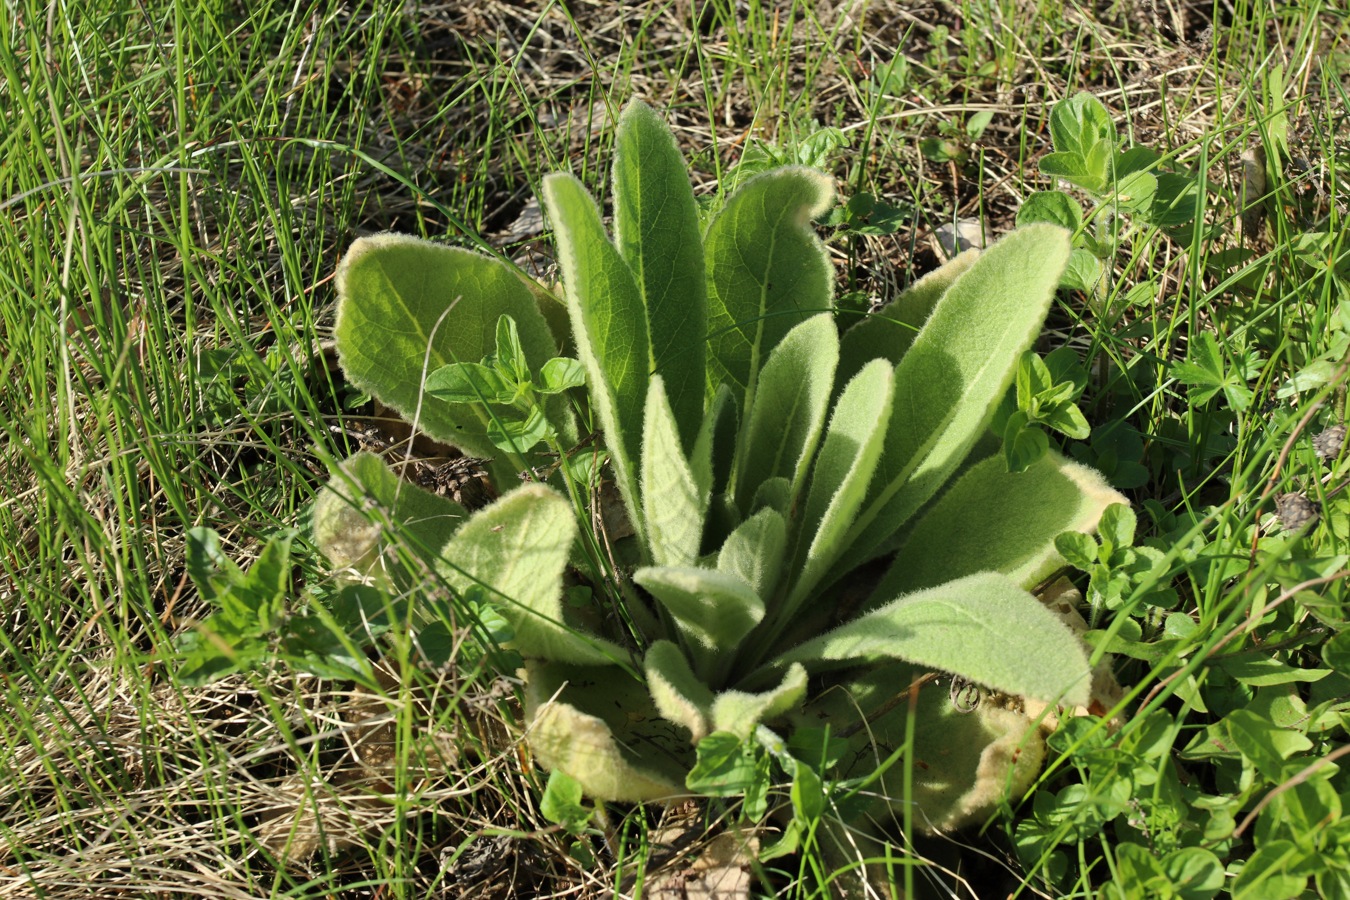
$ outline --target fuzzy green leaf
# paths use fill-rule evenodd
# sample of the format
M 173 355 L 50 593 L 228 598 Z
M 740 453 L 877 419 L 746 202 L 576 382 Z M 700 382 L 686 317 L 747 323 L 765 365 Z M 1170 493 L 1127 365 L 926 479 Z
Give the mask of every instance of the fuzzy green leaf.
M 878 597 L 892 597 L 983 571 L 999 572 L 1028 589 L 1065 564 L 1055 545 L 1062 532 L 1091 532 L 1108 506 L 1125 500 L 1094 471 L 1051 452 L 1022 473 L 1009 474 L 998 456 L 983 460 L 960 477 L 918 520 L 897 554 L 896 560 L 875 591 Z
M 341 364 L 351 384 L 375 397 L 437 439 L 455 445 L 471 455 L 492 458 L 497 452 L 486 436 L 486 421 L 481 408 L 422 401 L 424 376 L 453 362 L 477 362 L 496 351 L 495 331 L 499 316 L 509 315 L 516 321 L 524 354 L 533 368 L 557 354 L 551 333 L 527 284 L 502 262 L 482 255 L 405 236 L 383 234 L 356 240 L 337 269 L 338 308 L 335 335 Z M 559 422 L 569 414 L 564 404 L 549 407 L 550 417 Z
M 690 468 L 700 492 L 710 495 L 725 488 L 725 479 L 729 476 L 734 450 L 734 429 L 727 433 L 721 426 L 728 416 L 734 417 L 731 392 L 727 389 L 719 389 L 708 406 L 689 458 Z M 718 441 L 725 441 L 728 446 L 724 449 Z
M 615 237 L 620 253 L 632 271 L 645 306 L 649 324 L 650 370 L 663 377 L 683 448 L 691 447 L 702 421 L 705 401 L 707 312 L 703 246 L 697 210 L 686 165 L 667 124 L 649 106 L 635 99 L 623 112 L 616 131 L 613 172 Z
M 661 716 L 689 731 L 691 743 L 696 744 L 709 733 L 714 697 L 712 690 L 695 675 L 686 657 L 674 643 L 660 639 L 651 645 L 644 659 L 644 669 L 652 699 Z
M 733 394 L 728 386 L 720 385 L 705 411 L 705 418 L 691 459 L 697 478 L 707 477 L 710 491 L 720 494 L 726 492 L 734 465 L 738 430 L 738 418 Z
M 753 513 L 765 508 L 771 508 L 779 512 L 787 520 L 792 514 L 792 501 L 791 484 L 786 477 L 775 477 L 767 479 L 761 483 L 752 499 L 749 509 Z
M 845 388 L 835 406 L 825 438 L 813 471 L 810 488 L 798 532 L 797 567 L 799 571 L 784 615 L 790 618 L 810 594 L 829 568 L 847 548 L 845 536 L 864 500 L 868 486 L 883 450 L 895 391 L 894 370 L 885 359 L 877 359 L 865 366 Z
M 610 642 L 578 632 L 565 621 L 561 580 L 576 536 L 576 520 L 566 499 L 544 485 L 523 485 L 473 515 L 444 547 L 440 567 L 450 588 L 463 592 L 479 584 L 514 630 L 513 646 L 524 656 L 577 664 L 599 665 L 625 659 L 628 654 Z
M 994 573 L 979 573 L 898 598 L 824 635 L 796 647 L 774 660 L 775 666 L 799 662 L 819 669 L 821 663 L 844 663 L 864 659 L 899 659 L 957 674 L 969 680 L 1013 695 L 1085 705 L 1092 673 L 1082 645 L 1065 624 L 1012 580 Z
M 386 588 L 402 590 L 427 573 L 408 572 L 391 551 L 399 538 L 429 567 L 458 527 L 468 518 L 468 513 L 457 503 L 401 480 L 375 455 L 362 452 L 343 462 L 340 470 L 316 498 L 313 513 L 314 542 L 336 570 L 350 570 L 362 578 L 370 577 Z
M 899 662 L 870 668 L 858 678 L 815 696 L 797 720 L 815 728 L 822 720 L 842 727 L 847 723 L 867 723 L 852 739 L 840 774 L 856 777 L 874 775 L 876 746 L 898 746 L 912 739 L 913 766 L 895 765 L 882 772 L 873 789 L 896 809 L 911 803 L 925 829 L 950 830 L 981 822 L 1010 796 L 1017 799 L 1030 788 L 1045 757 L 1045 743 L 1032 720 L 995 702 L 981 702 L 973 712 L 953 704 L 946 680 L 923 684 L 923 669 Z M 895 702 L 911 684 L 917 695 L 914 702 Z
M 542 193 L 546 208 L 555 226 L 561 268 L 579 358 L 587 370 L 591 399 L 603 428 L 614 465 L 616 479 L 639 536 L 646 533 L 640 518 L 637 466 L 641 447 L 642 426 L 650 362 L 647 318 L 641 293 L 627 264 L 606 234 L 598 208 L 580 181 L 571 175 L 553 174 L 544 179 Z
M 897 364 L 913 343 L 923 325 L 942 296 L 957 278 L 974 264 L 980 251 L 973 249 L 960 253 L 942 266 L 924 276 L 907 288 L 896 298 L 846 331 L 841 341 L 839 366 L 835 383 L 841 387 L 855 376 L 872 359 L 882 358 Z
M 1097 98 L 1085 91 L 1056 103 L 1051 112 L 1050 129 L 1056 153 L 1051 156 L 1070 155 L 1081 161 L 1085 180 L 1071 179 L 1088 190 L 1101 194 L 1109 182 L 1111 163 L 1114 157 L 1117 134 L 1115 126 L 1107 110 Z M 1043 161 L 1041 169 L 1049 174 L 1057 174 L 1046 169 Z
M 728 536 L 718 554 L 717 570 L 743 578 L 761 598 L 771 596 L 779 581 L 787 539 L 787 528 L 784 516 L 772 507 L 765 507 L 743 522 Z
M 685 794 L 684 775 L 693 759 L 681 760 L 677 754 L 689 744 L 671 723 L 658 716 L 642 682 L 615 667 L 582 667 L 527 661 L 526 671 L 525 710 L 529 725 L 526 735 L 538 761 L 548 769 L 565 773 L 580 783 L 586 796 L 613 802 L 642 802 L 673 798 Z
M 1039 163 L 1039 169 L 1043 174 L 1060 178 L 1096 194 L 1100 194 L 1106 189 L 1107 181 L 1104 173 L 1088 167 L 1090 162 L 1084 157 L 1074 153 L 1056 152 L 1043 156 Z
M 914 344 L 896 367 L 894 408 L 884 450 L 863 511 L 844 542 L 852 547 L 836 574 L 864 561 L 888 540 L 944 484 L 986 428 L 995 407 L 1010 383 L 1019 358 L 1038 334 L 1069 253 L 1068 233 L 1052 225 L 1033 225 L 1018 229 L 989 248 L 945 293 Z
M 659 566 L 691 566 L 698 556 L 710 495 L 706 485 L 710 478 L 707 464 L 703 464 L 704 484 L 700 484 L 684 454 L 678 427 L 666 395 L 662 376 L 656 375 L 650 380 L 646 409 L 641 465 L 641 484 L 643 511 L 652 558 Z
M 788 667 L 779 686 L 763 692 L 725 691 L 716 695 L 711 710 L 712 731 L 723 731 L 733 733 L 746 740 L 763 721 L 783 715 L 800 704 L 805 697 L 808 681 L 807 669 L 799 663 Z
M 770 353 L 764 367 L 749 416 L 749 424 L 738 467 L 736 499 L 744 505 L 764 480 L 773 477 L 787 478 L 791 485 L 791 496 L 795 498 L 800 491 L 825 422 L 839 356 L 837 332 L 831 315 L 817 315 L 794 327 Z
M 709 358 L 708 371 L 711 386 L 729 384 L 743 410 L 751 408 L 756 384 L 770 350 L 800 321 L 831 308 L 834 274 L 824 249 L 811 226 L 811 219 L 827 210 L 834 194 L 830 179 L 821 172 L 795 167 L 771 171 L 747 181 L 731 197 L 707 230 L 704 246 L 707 280 Z
M 723 651 L 734 649 L 739 642 L 764 616 L 764 603 L 748 583 L 739 577 L 720 571 L 691 567 L 645 567 L 634 572 L 633 580 L 654 595 L 670 613 L 684 632 L 705 649 Z

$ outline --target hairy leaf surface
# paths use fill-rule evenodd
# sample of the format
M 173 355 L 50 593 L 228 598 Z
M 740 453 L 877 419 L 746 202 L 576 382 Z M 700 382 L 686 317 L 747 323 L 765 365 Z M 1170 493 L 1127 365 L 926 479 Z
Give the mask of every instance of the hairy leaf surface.
M 691 566 L 698 557 L 710 493 L 705 485 L 711 479 L 707 464 L 702 465 L 705 483 L 701 485 L 684 453 L 676 422 L 666 396 L 663 377 L 657 375 L 650 380 L 646 410 L 641 469 L 643 511 L 652 558 L 658 565 Z
M 786 550 L 787 528 L 784 517 L 773 507 L 765 507 L 741 523 L 728 537 L 718 553 L 717 570 L 743 578 L 761 598 L 771 596 L 778 583 Z
M 916 340 L 897 366 L 894 408 L 882 458 L 863 512 L 849 534 L 850 552 L 835 574 L 865 560 L 933 496 L 962 461 L 984 429 L 995 406 L 1011 382 L 1018 360 L 1039 332 L 1069 253 L 1068 233 L 1055 226 L 1036 224 L 1017 230 L 986 250 L 943 296 Z
M 1064 531 L 1091 532 L 1108 505 L 1126 502 L 1097 472 L 1069 461 L 1053 451 L 1021 473 L 1009 474 L 1000 455 L 991 457 L 972 467 L 923 514 L 902 544 L 893 565 L 876 590 L 876 596 L 885 597 L 924 588 L 981 571 L 998 571 L 1028 589 L 1066 563 L 1055 548 L 1055 537 Z
M 693 758 L 682 764 L 674 754 L 689 743 L 674 724 L 659 717 L 642 682 L 615 667 L 582 667 L 527 660 L 525 701 L 526 715 L 530 725 L 526 736 L 539 762 L 550 769 L 562 771 L 580 782 L 587 796 L 611 802 L 644 802 L 686 795 L 683 778 Z
M 632 270 L 646 310 L 649 327 L 650 371 L 662 375 L 684 450 L 690 449 L 702 421 L 706 388 L 705 370 L 707 319 L 703 248 L 698 215 L 686 164 L 668 127 L 650 107 L 635 99 L 621 115 L 616 133 L 613 171 L 615 239 L 621 254 Z
M 736 576 L 718 571 L 693 567 L 648 567 L 636 570 L 633 577 L 636 582 L 649 591 L 664 605 L 683 630 L 701 646 L 709 650 L 730 651 L 764 616 L 764 603 L 746 581 Z
M 713 731 L 725 731 L 735 734 L 744 740 L 764 721 L 784 714 L 801 703 L 805 696 L 808 682 L 807 670 L 800 663 L 789 666 L 778 686 L 762 692 L 749 692 L 734 690 L 724 691 L 716 695 L 712 706 L 711 719 Z
M 974 711 L 953 704 L 947 681 L 924 682 L 924 668 L 904 663 L 890 663 L 873 667 L 840 687 L 813 697 L 797 719 L 809 727 L 823 719 L 841 723 L 865 718 L 867 726 L 850 739 L 853 764 L 845 763 L 843 773 L 859 777 L 873 774 L 875 746 L 899 746 L 912 738 L 915 764 L 909 789 L 904 765 L 891 766 L 882 772 L 874 790 L 884 803 L 899 811 L 907 803 L 913 804 L 925 828 L 946 830 L 980 824 L 1000 802 L 1021 797 L 1031 786 L 1042 765 L 1046 748 L 1040 730 L 1030 718 L 991 701 L 980 702 Z M 905 696 L 909 687 L 918 692 L 914 702 L 895 703 L 897 695 Z
M 502 314 L 515 318 L 526 359 L 536 369 L 557 353 L 552 336 L 531 291 L 516 273 L 499 261 L 480 254 L 401 235 L 382 234 L 356 240 L 337 269 L 338 308 L 335 333 L 341 366 L 352 384 L 374 396 L 435 438 L 477 456 L 494 457 L 495 449 L 486 436 L 486 419 L 480 407 L 423 401 L 423 376 L 456 361 L 476 363 L 495 351 L 495 327 Z M 567 415 L 565 404 L 555 401 L 547 407 L 559 422 Z
M 714 697 L 712 690 L 694 673 L 684 653 L 673 642 L 662 640 L 652 643 L 644 659 L 644 669 L 649 689 L 656 708 L 664 718 L 688 730 L 691 736 L 690 741 L 694 745 L 709 733 Z
M 800 492 L 826 418 L 839 352 L 837 333 L 831 315 L 816 315 L 794 327 L 770 353 L 764 367 L 749 416 L 749 426 L 744 436 L 745 444 L 738 467 L 736 498 L 743 505 L 747 504 L 760 484 L 770 477 L 783 477 L 789 481 L 793 498 Z
M 704 244 L 707 279 L 710 388 L 724 383 L 731 387 L 742 409 L 749 409 L 759 374 L 770 350 L 799 322 L 832 307 L 833 272 L 823 247 L 809 224 L 812 218 L 825 212 L 834 194 L 830 179 L 818 171 L 794 167 L 775 170 L 753 178 L 738 189 L 709 226 Z
M 871 361 L 846 387 L 837 402 L 812 475 L 811 485 L 798 533 L 797 568 L 796 584 L 787 604 L 786 616 L 791 616 L 809 596 L 829 567 L 847 548 L 845 536 L 862 503 L 882 452 L 889 422 L 895 385 L 892 367 L 885 359 Z
M 450 587 L 461 592 L 480 584 L 514 630 L 513 646 L 523 655 L 570 663 L 599 665 L 625 659 L 628 655 L 615 644 L 577 631 L 565 622 L 562 599 L 562 578 L 576 535 L 576 520 L 566 499 L 544 485 L 523 485 L 472 516 L 443 548 L 441 568 Z
M 543 199 L 555 227 L 559 256 L 578 355 L 587 371 L 592 401 L 599 416 L 614 463 L 616 478 L 639 535 L 645 534 L 638 491 L 638 465 L 650 359 L 646 311 L 633 274 L 605 232 L 598 207 L 578 179 L 570 175 L 553 174 L 543 181 Z
M 365 577 L 372 577 L 387 587 L 405 588 L 410 575 L 387 552 L 396 540 L 403 539 L 412 552 L 430 562 L 469 515 L 461 505 L 402 480 L 376 455 L 361 451 L 342 463 L 341 470 L 316 497 L 313 515 L 315 543 L 337 570 L 349 569 Z
M 897 364 L 913 343 L 922 327 L 941 297 L 956 279 L 969 268 L 979 256 L 979 250 L 971 249 L 958 255 L 939 268 L 925 275 L 876 312 L 867 316 L 844 332 L 840 347 L 840 361 L 836 384 L 842 387 L 869 361 L 880 358 Z
M 776 658 L 775 665 L 797 662 L 819 669 L 821 663 L 843 663 L 867 659 L 900 659 L 953 673 L 1003 692 L 1050 701 L 1060 699 L 1075 706 L 1087 703 L 1091 672 L 1085 652 L 1069 628 L 1027 592 L 1001 574 L 979 573 L 896 599 Z

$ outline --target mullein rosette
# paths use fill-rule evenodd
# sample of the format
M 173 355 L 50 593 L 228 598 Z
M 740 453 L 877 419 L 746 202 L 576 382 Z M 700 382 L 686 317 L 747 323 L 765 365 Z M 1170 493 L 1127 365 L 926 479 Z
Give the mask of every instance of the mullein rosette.
M 377 458 L 362 453 L 343 465 L 313 511 L 317 542 L 339 570 L 423 606 L 421 622 L 445 616 L 446 596 L 475 597 L 503 619 L 525 670 L 525 733 L 538 762 L 574 778 L 593 799 L 638 802 L 687 796 L 700 742 L 826 728 L 849 744 L 834 777 L 859 776 L 903 744 L 913 715 L 912 794 L 929 828 L 955 828 L 1030 784 L 1044 756 L 1040 732 L 1016 703 L 955 704 L 940 672 L 1004 696 L 1080 706 L 1088 701 L 1092 666 L 1079 639 L 1028 591 L 1062 564 L 1053 541 L 1062 531 L 1092 531 L 1106 505 L 1123 500 L 1097 473 L 1050 452 L 1024 471 L 1010 475 L 988 426 L 1022 356 L 1038 334 L 1071 249 L 1066 231 L 1046 224 L 1022 227 L 979 254 L 962 254 L 841 334 L 833 309 L 833 270 L 812 224 L 834 201 L 831 180 L 816 170 L 787 166 L 747 180 L 702 225 L 686 166 L 670 131 L 650 108 L 634 101 L 619 119 L 614 157 L 612 237 L 592 196 L 568 173 L 545 177 L 541 195 L 555 235 L 563 301 L 490 256 L 389 234 L 357 240 L 338 269 L 337 349 L 348 380 L 466 454 L 493 459 L 499 489 L 527 468 L 553 478 L 517 486 L 476 513 L 400 480 Z M 591 527 L 600 475 L 615 486 L 627 519 L 622 529 Z M 902 761 L 877 789 L 900 803 Z M 604 444 L 584 444 L 579 412 L 590 417 Z M 591 604 L 573 602 L 579 580 L 591 586 Z

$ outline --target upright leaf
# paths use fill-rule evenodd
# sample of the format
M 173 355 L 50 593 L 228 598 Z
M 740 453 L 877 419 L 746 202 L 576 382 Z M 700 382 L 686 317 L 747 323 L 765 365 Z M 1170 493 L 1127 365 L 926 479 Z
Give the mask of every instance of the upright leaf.
M 653 560 L 659 565 L 692 565 L 698 556 L 710 495 L 707 485 L 711 478 L 708 464 L 701 465 L 705 473 L 701 485 L 684 453 L 675 420 L 664 390 L 664 379 L 656 374 L 649 382 L 641 462 L 641 485 L 643 513 Z
M 1108 112 L 1101 102 L 1093 95 L 1085 91 L 1078 93 L 1055 104 L 1051 111 L 1050 126 L 1055 151 L 1072 153 L 1086 158 L 1097 145 L 1104 142 L 1113 146 L 1116 139 L 1116 128 Z
M 898 297 L 852 326 L 844 333 L 840 346 L 840 361 L 836 382 L 841 388 L 872 359 L 883 358 L 894 364 L 898 362 L 913 343 L 923 325 L 942 296 L 957 278 L 974 264 L 980 250 L 971 249 L 963 252 L 909 286 Z
M 1051 111 L 1050 128 L 1056 152 L 1041 159 L 1041 168 L 1044 173 L 1059 176 L 1099 195 L 1106 193 L 1111 186 L 1113 161 L 1115 156 L 1116 130 L 1108 112 L 1098 99 L 1086 92 L 1081 92 L 1056 104 Z
M 440 568 L 450 588 L 463 592 L 479 584 L 514 630 L 513 646 L 524 656 L 577 664 L 601 665 L 626 659 L 627 655 L 620 647 L 597 637 L 583 634 L 565 621 L 562 599 L 562 579 L 576 534 L 576 523 L 569 503 L 546 485 L 523 485 L 477 513 L 459 529 L 443 549 Z
M 836 405 L 812 474 L 811 485 L 798 531 L 797 576 L 783 616 L 791 617 L 813 590 L 827 570 L 847 547 L 844 536 L 856 517 L 882 452 L 892 409 L 894 389 L 893 369 L 885 359 L 877 359 L 868 364 L 845 388 Z
M 709 494 L 723 490 L 725 478 L 729 476 L 731 451 L 721 446 L 721 440 L 730 445 L 734 445 L 734 429 L 729 431 L 719 427 L 729 415 L 734 417 L 734 412 L 731 408 L 731 396 L 729 390 L 719 390 L 709 403 L 689 457 L 690 467 L 700 490 Z
M 764 720 L 780 716 L 800 704 L 805 697 L 808 681 L 806 668 L 799 664 L 793 664 L 786 670 L 780 683 L 775 687 L 763 692 L 750 692 L 735 690 L 724 691 L 716 695 L 711 708 L 711 723 L 713 731 L 725 731 L 735 734 L 743 740 L 747 739 Z
M 834 193 L 829 178 L 820 172 L 796 167 L 775 170 L 751 179 L 736 191 L 706 231 L 704 247 L 707 276 L 709 354 L 708 371 L 711 388 L 725 382 L 733 389 L 741 409 L 749 409 L 761 369 L 770 351 L 794 325 L 815 314 L 831 309 L 834 274 L 822 244 L 811 229 L 811 219 L 827 210 Z
M 794 327 L 769 354 L 749 415 L 749 426 L 744 435 L 745 444 L 738 464 L 736 498 L 746 512 L 757 487 L 769 478 L 782 477 L 789 481 L 793 498 L 800 492 L 825 421 L 839 355 L 839 344 L 834 323 L 830 315 L 817 315 Z
M 645 534 L 637 486 L 642 427 L 650 361 L 646 312 L 634 275 L 605 232 L 597 205 L 576 177 L 555 173 L 543 181 L 543 199 L 555 227 L 559 257 L 579 358 L 586 367 L 594 406 L 599 416 L 614 463 L 616 479 L 639 535 Z
M 738 413 L 732 392 L 728 386 L 720 385 L 709 403 L 692 460 L 698 472 L 703 460 L 707 460 L 710 489 L 716 494 L 727 492 L 734 463 L 738 428 Z
M 1019 358 L 1038 334 L 1069 253 L 1068 233 L 1056 226 L 1039 224 L 1020 228 L 990 247 L 945 293 L 917 339 L 896 367 L 894 409 L 882 457 L 865 508 L 849 534 L 850 553 L 834 571 L 837 575 L 873 555 L 947 480 L 984 430 L 996 404 L 1011 382 Z
M 658 640 L 651 645 L 644 659 L 644 671 L 652 698 L 658 712 L 666 719 L 690 731 L 691 743 L 696 744 L 709 733 L 714 696 L 712 690 L 700 680 L 690 667 L 687 659 L 677 645 L 668 640 Z
M 416 416 L 420 429 L 475 456 L 494 457 L 497 452 L 486 436 L 487 420 L 480 406 L 424 401 L 423 376 L 453 362 L 477 362 L 496 351 L 496 324 L 501 315 L 510 315 L 517 324 L 521 346 L 530 366 L 536 369 L 557 353 L 553 338 L 531 291 L 516 273 L 499 261 L 480 254 L 401 235 L 385 234 L 357 239 L 345 255 L 337 271 L 338 306 L 335 333 L 341 366 L 352 384 L 375 397 L 410 421 Z M 548 408 L 559 423 L 568 415 L 566 405 L 555 399 Z
M 694 567 L 645 567 L 634 572 L 632 579 L 657 598 L 675 620 L 681 629 L 698 647 L 708 651 L 730 651 L 764 616 L 764 604 L 747 582 L 737 576 L 718 571 Z
M 650 370 L 663 377 L 684 450 L 689 450 L 702 423 L 705 398 L 707 317 L 703 249 L 697 210 L 685 162 L 667 125 L 650 107 L 635 99 L 621 115 L 616 133 L 613 170 L 614 190 L 614 232 L 619 250 L 632 271 L 646 308 L 649 330 Z
M 743 578 L 761 598 L 772 596 L 778 582 L 786 549 L 787 529 L 784 517 L 773 507 L 765 507 L 743 522 L 727 537 L 718 554 L 717 570 Z
M 791 482 L 785 477 L 777 476 L 765 480 L 760 484 L 753 497 L 748 508 L 751 514 L 755 513 L 764 508 L 771 508 L 777 511 L 784 519 L 795 518 L 792 506 L 792 493 Z
M 497 369 L 515 385 L 528 382 L 531 378 L 531 368 L 525 355 L 519 338 L 518 327 L 510 316 L 501 316 L 496 324 L 495 339 Z

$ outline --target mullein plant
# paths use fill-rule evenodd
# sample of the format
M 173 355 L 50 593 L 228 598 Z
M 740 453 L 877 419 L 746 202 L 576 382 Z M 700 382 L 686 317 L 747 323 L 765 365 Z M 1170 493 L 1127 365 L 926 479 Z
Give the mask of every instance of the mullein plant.
M 1064 565 L 1054 541 L 1064 531 L 1092 532 L 1104 508 L 1123 499 L 1095 472 L 1051 452 L 1011 475 L 989 425 L 1022 357 L 1039 333 L 1071 250 L 1067 232 L 1051 225 L 1023 226 L 981 253 L 960 255 L 873 314 L 842 329 L 833 312 L 833 268 L 811 222 L 833 204 L 832 180 L 814 169 L 787 166 L 745 180 L 703 225 L 684 162 L 669 128 L 647 105 L 633 101 L 618 122 L 613 168 L 611 230 L 585 186 L 569 173 L 546 176 L 541 187 L 562 277 L 561 289 L 538 285 L 496 258 L 390 233 L 357 240 L 338 268 L 337 350 L 347 378 L 435 438 L 490 461 L 501 497 L 475 513 L 399 479 L 377 457 L 360 453 L 343 464 L 313 510 L 317 543 L 342 575 L 410 603 L 413 623 L 442 623 L 470 608 L 489 615 L 523 669 L 525 734 L 537 762 L 599 801 L 644 802 L 708 792 L 711 748 L 766 746 L 778 753 L 822 732 L 833 737 L 831 780 L 868 778 L 903 746 L 908 754 L 870 790 L 896 804 L 914 802 L 928 828 L 959 827 L 1030 784 L 1044 757 L 1040 731 L 1015 697 L 1077 708 L 1089 700 L 1092 666 L 1082 643 L 1029 590 Z M 951 683 L 978 685 L 995 698 L 969 707 L 954 701 Z

